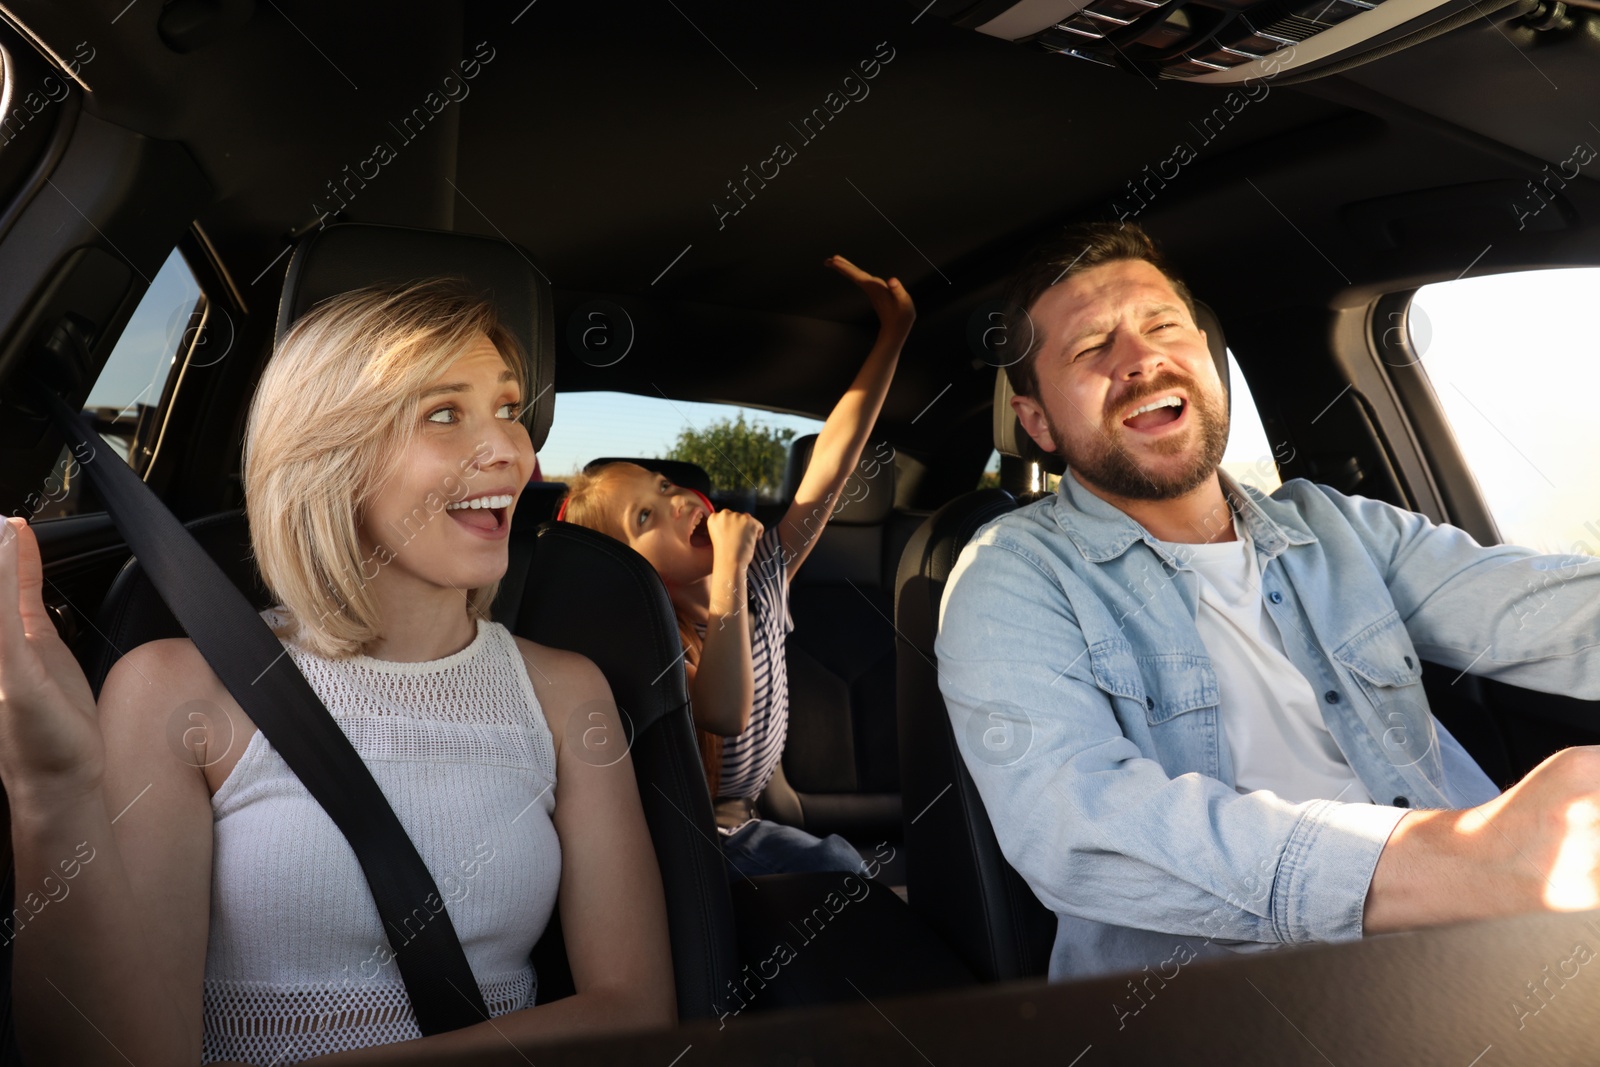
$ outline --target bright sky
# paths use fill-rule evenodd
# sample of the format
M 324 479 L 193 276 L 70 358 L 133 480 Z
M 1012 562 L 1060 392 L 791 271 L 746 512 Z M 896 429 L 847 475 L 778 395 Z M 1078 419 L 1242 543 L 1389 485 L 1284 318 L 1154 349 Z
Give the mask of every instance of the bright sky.
M 189 317 L 201 293 L 180 253 L 174 251 L 161 268 L 128 324 L 86 401 L 86 407 L 119 407 L 131 414 L 136 403 L 158 404 L 183 332 L 190 327 Z
M 701 429 L 717 419 L 730 418 L 743 409 L 748 420 L 772 427 L 794 429 L 797 436 L 819 431 L 822 425 L 819 420 L 755 409 L 610 392 L 557 393 L 554 419 L 549 437 L 539 454 L 541 471 L 547 480 L 557 480 L 576 471 L 591 460 L 605 455 L 663 458 L 683 429 Z

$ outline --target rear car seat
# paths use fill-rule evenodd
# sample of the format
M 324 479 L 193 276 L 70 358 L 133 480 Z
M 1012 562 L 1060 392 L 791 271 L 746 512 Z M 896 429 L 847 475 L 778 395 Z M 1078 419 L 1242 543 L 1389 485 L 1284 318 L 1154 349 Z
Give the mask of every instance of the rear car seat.
M 926 514 L 896 508 L 895 452 L 886 442 L 871 442 L 840 495 L 844 503 L 827 524 L 790 588 L 790 607 L 795 626 L 787 645 L 791 710 L 788 738 L 780 770 L 761 798 L 762 813 L 820 836 L 837 832 L 865 848 L 900 836 L 901 800 L 896 718 L 895 637 L 892 621 L 894 576 L 903 548 Z M 784 481 L 784 501 L 792 501 L 814 450 L 816 434 L 793 441 Z
M 866 877 L 837 871 L 730 878 L 727 868 L 720 872 L 732 893 L 734 934 L 744 967 L 736 981 L 719 990 L 723 1012 L 730 1018 L 752 1012 L 926 992 L 972 984 L 974 976 L 941 939 L 888 888 L 902 881 L 898 852 L 893 849 L 862 849 L 874 859 Z M 549 524 L 538 532 L 541 553 L 561 535 L 582 538 L 621 557 L 631 557 L 644 584 L 665 593 L 646 562 L 619 542 L 563 523 Z M 662 474 L 677 484 L 710 494 L 709 474 L 693 463 L 642 457 L 605 457 L 586 464 L 586 471 L 621 458 Z M 880 474 L 847 490 L 862 505 L 873 492 L 892 500 L 892 460 L 889 475 Z M 559 580 L 557 586 L 542 589 L 541 603 L 546 607 L 582 595 L 581 589 Z M 898 839 L 898 803 L 864 843 Z M 676 829 L 683 854 L 694 854 L 702 843 L 689 838 L 690 822 L 684 819 Z M 651 637 L 650 647 L 679 652 L 680 640 L 675 630 Z M 693 743 L 674 728 L 671 734 L 675 756 L 670 766 L 682 769 L 682 750 Z M 607 593 L 596 616 L 618 619 L 619 600 Z M 853 575 L 878 593 L 879 575 Z M 885 619 L 883 644 L 892 658 L 892 632 Z M 866 540 L 881 551 L 882 534 L 869 532 Z M 886 522 L 862 522 L 869 516 L 854 514 L 858 525 L 884 527 Z M 809 438 L 799 459 L 799 471 L 809 459 Z M 598 645 L 606 632 L 603 622 L 590 643 Z M 871 612 L 857 598 L 849 612 Z M 711 802 L 701 780 L 696 782 L 704 804 Z M 720 851 L 720 836 L 713 830 L 707 838 Z M 682 686 L 682 670 L 669 673 L 674 684 Z M 654 767 L 640 766 L 641 783 Z M 657 839 L 657 848 L 673 828 L 669 825 Z M 645 694 L 647 702 L 658 702 L 659 693 Z M 559 565 L 551 569 L 559 575 L 569 569 Z M 901 518 L 900 526 L 910 528 L 910 518 Z M 635 760 L 645 758 L 636 746 Z M 664 874 L 670 861 L 662 856 Z

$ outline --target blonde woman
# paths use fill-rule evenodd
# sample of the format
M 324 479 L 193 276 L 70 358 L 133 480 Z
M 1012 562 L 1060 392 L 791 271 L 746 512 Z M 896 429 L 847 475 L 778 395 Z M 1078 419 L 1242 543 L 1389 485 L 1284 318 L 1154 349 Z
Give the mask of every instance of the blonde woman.
M 7 934 L 14 937 L 15 1003 L 29 1063 L 383 1063 L 393 1042 L 436 1055 L 503 1047 L 504 1042 L 671 1024 L 675 1002 L 662 891 L 629 760 L 602 767 L 577 751 L 597 712 L 609 729 L 621 730 L 606 682 L 589 660 L 514 637 L 485 615 L 506 567 L 509 518 L 535 464 L 530 438 L 517 416 L 531 393 L 523 358 L 490 307 L 447 282 L 360 291 L 327 300 L 298 321 L 268 365 L 249 414 L 243 475 L 256 559 L 279 606 L 263 615 L 369 767 L 437 881 L 493 1020 L 422 1039 L 385 933 L 360 868 L 341 834 L 248 719 L 187 639 L 150 642 L 125 654 L 107 678 L 99 702 L 44 612 L 38 542 L 20 519 L 0 530 L 0 774 L 11 801 L 18 899 L 71 873 L 70 891 Z M 528 956 L 558 900 L 577 995 L 541 1006 Z M 191 707 L 213 708 L 216 726 L 187 761 L 168 747 L 169 722 Z

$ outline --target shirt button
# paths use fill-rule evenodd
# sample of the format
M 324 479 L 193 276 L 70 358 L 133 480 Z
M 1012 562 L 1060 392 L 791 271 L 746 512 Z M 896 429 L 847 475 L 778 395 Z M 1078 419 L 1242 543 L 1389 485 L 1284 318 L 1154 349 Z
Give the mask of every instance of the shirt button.
M 1281 592 L 1274 590 L 1269 593 L 1268 596 L 1269 601 L 1275 604 L 1281 604 L 1283 599 Z
M 1404 796 L 1396 796 L 1393 801 L 1393 806 L 1400 808 L 1409 808 L 1409 800 Z
M 1333 690 L 1329 690 L 1324 695 L 1325 701 L 1330 704 L 1338 704 L 1340 701 L 1340 696 L 1338 692 Z
M 1405 666 L 1409 669 L 1413 668 L 1413 659 L 1409 656 L 1403 657 Z
M 1147 710 L 1154 710 L 1155 704 L 1153 697 L 1147 696 L 1146 701 Z

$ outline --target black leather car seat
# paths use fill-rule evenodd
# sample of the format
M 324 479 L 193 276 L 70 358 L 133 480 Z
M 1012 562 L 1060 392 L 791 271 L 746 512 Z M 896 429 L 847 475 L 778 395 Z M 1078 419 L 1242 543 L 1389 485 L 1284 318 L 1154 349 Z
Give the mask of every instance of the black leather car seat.
M 1000 981 L 1044 975 L 1057 922 L 1002 855 L 982 801 L 962 759 L 939 685 L 934 646 L 942 594 L 960 551 L 981 526 L 1015 508 L 1018 501 L 1003 489 L 983 489 L 957 498 L 934 513 L 914 535 L 901 560 L 894 613 L 898 635 L 898 696 L 907 861 L 908 904 L 939 933 L 982 981 Z
M 958 749 L 950 716 L 938 686 L 935 644 L 940 606 L 946 583 L 964 546 L 981 527 L 1017 507 L 1017 499 L 1003 489 L 984 489 L 958 497 L 934 513 L 914 535 L 901 560 L 896 586 L 895 617 L 898 636 L 898 699 L 907 858 L 908 902 L 984 981 L 1002 981 L 1046 974 L 1057 921 L 1003 856 L 983 804 Z M 1041 470 L 1060 474 L 1065 468 L 1060 456 L 1042 451 L 1024 432 L 1009 403 L 1013 393 L 1003 370 L 997 373 L 993 419 L 995 447 L 1004 454 L 1038 464 Z M 1226 391 L 1229 381 L 1225 341 L 1214 311 L 1200 303 L 1195 311 Z
M 894 846 L 871 850 L 885 835 L 871 837 L 863 851 L 882 863 L 871 868 L 883 881 L 837 871 L 732 877 L 721 855 L 721 836 L 713 827 L 690 716 L 679 716 L 687 702 L 682 669 L 672 669 L 682 654 L 664 587 L 646 561 L 621 543 L 563 522 L 538 529 L 535 565 L 555 579 L 544 583 L 532 612 L 502 603 L 499 608 L 518 617 L 517 631 L 562 647 L 585 649 L 610 640 L 610 655 L 646 659 L 660 680 L 645 691 L 617 689 L 615 694 L 638 736 L 632 750 L 642 789 L 670 775 L 684 795 L 667 804 L 665 792 L 643 798 L 665 878 L 702 883 L 712 899 L 731 894 L 732 924 L 724 931 L 717 917 L 704 945 L 672 943 L 680 977 L 694 966 L 711 973 L 744 964 L 738 975 L 714 988 L 724 1018 L 785 1008 L 903 995 L 970 985 L 975 977 L 943 941 L 888 886 L 900 867 Z M 643 457 L 607 457 L 589 462 L 586 471 L 619 458 L 662 473 L 677 484 L 707 492 L 711 484 L 706 470 L 689 462 Z M 634 590 L 607 587 L 598 594 L 586 581 L 569 578 L 596 570 L 581 558 L 588 553 L 604 553 L 633 575 Z M 771 965 L 775 945 L 807 946 L 776 975 L 751 976 Z M 587 597 L 594 604 L 577 624 L 561 602 Z M 876 482 L 871 491 L 892 500 L 892 476 Z M 898 805 L 884 824 L 889 838 L 898 837 Z M 892 657 L 892 633 L 885 620 L 885 646 Z M 739 960 L 728 963 L 729 940 L 735 942 Z M 875 589 L 882 576 L 876 573 L 861 580 Z M 864 486 L 855 486 L 850 494 L 865 503 Z M 653 609 L 641 609 L 640 600 L 661 599 Z M 589 655 L 606 670 L 605 651 Z M 800 459 L 800 471 L 809 459 L 809 441 Z M 826 900 L 839 910 L 817 907 Z
M 540 643 L 581 653 L 595 662 L 607 679 L 627 729 L 630 756 L 665 889 L 680 1018 L 713 1018 L 740 966 L 727 867 L 722 854 L 693 729 L 677 625 L 666 589 L 650 564 L 628 546 L 594 531 L 565 522 L 519 524 L 513 517 L 514 558 L 526 561 L 527 580 L 503 583 L 494 616 L 518 634 Z M 541 999 L 549 999 L 546 971 L 565 973 L 565 956 L 548 934 L 534 954 L 541 978 Z M 597 745 L 588 754 L 610 759 Z
M 762 811 L 818 835 L 840 833 L 863 847 L 899 838 L 901 809 L 895 693 L 895 638 L 892 622 L 894 577 L 903 547 L 926 515 L 896 508 L 895 452 L 886 442 L 869 442 L 841 494 L 842 504 L 820 533 L 809 557 L 790 586 L 790 610 L 796 626 L 787 643 L 790 701 L 789 730 L 781 770 L 761 798 Z M 783 501 L 792 502 L 811 457 L 817 435 L 807 435 L 792 442 L 784 483 Z
M 672 668 L 682 651 L 663 586 L 647 562 L 620 542 L 562 522 L 538 529 L 535 566 L 555 579 L 542 585 L 536 605 L 517 609 L 504 596 L 498 608 L 518 617 L 517 631 L 558 646 L 582 649 L 610 640 L 612 657 L 645 658 L 660 681 L 646 689 L 614 690 L 636 733 L 633 754 L 642 789 L 671 775 L 683 795 L 666 804 L 665 793 L 643 796 L 665 879 L 706 883 L 708 897 L 719 900 L 704 945 L 672 943 L 683 1001 L 682 975 L 695 966 L 713 974 L 745 964 L 741 972 L 713 989 L 727 1018 L 785 1008 L 912 994 L 972 984 L 974 977 L 947 945 L 882 882 L 838 871 L 729 877 L 700 768 L 690 717 L 678 715 L 687 705 L 683 670 Z M 643 457 L 608 457 L 591 461 L 586 470 L 621 458 L 665 475 L 678 484 L 705 492 L 711 487 L 707 471 L 692 463 Z M 587 582 L 567 577 L 595 571 L 582 557 L 593 552 L 606 555 L 634 577 L 632 591 L 609 585 L 598 593 Z M 881 877 L 889 880 L 900 867 L 895 848 L 870 849 L 882 836 L 871 838 L 863 851 L 881 861 Z M 806 947 L 774 977 L 764 972 L 778 943 Z M 559 605 L 586 597 L 595 605 L 578 621 Z M 731 891 L 732 925 L 722 930 L 720 899 Z M 892 500 L 892 475 L 871 489 Z M 889 836 L 898 837 L 898 805 L 887 822 Z M 641 610 L 640 600 L 661 599 L 653 610 Z M 589 653 L 605 670 L 607 652 Z M 730 940 L 735 941 L 739 959 L 729 963 Z M 868 498 L 859 485 L 850 491 L 862 503 Z M 887 651 L 892 655 L 892 632 L 885 621 Z M 799 468 L 810 458 L 808 441 Z M 838 910 L 816 909 L 825 900 Z M 882 577 L 863 578 L 875 588 Z

